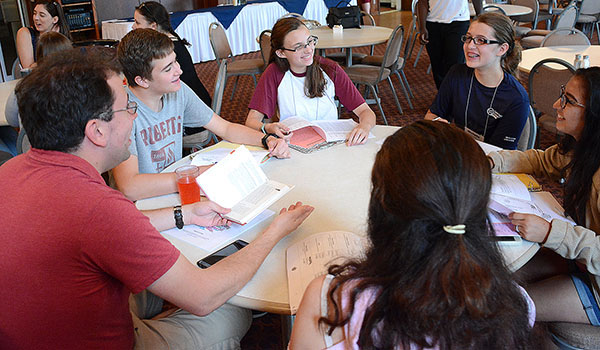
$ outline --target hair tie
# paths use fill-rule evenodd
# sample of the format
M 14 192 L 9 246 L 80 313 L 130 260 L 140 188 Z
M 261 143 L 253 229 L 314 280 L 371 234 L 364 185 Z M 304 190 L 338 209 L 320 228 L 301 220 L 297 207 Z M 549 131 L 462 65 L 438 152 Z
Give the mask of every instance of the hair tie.
M 444 231 L 448 232 L 446 233 L 457 234 L 464 234 L 466 226 L 464 224 L 461 224 L 457 225 L 447 225 L 443 226 Z

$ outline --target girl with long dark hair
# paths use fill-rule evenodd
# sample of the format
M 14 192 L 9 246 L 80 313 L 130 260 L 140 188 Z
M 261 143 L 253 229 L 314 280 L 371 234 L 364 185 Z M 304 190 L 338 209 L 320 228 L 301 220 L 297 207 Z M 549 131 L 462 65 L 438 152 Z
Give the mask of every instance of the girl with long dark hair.
M 301 117 L 308 120 L 339 119 L 335 98 L 347 109 L 352 111 L 359 118 L 359 124 L 348 135 L 347 144 L 352 145 L 365 143 L 372 128 L 376 122 L 375 115 L 343 69 L 335 62 L 315 55 L 315 47 L 319 38 L 312 35 L 303 22 L 296 18 L 286 17 L 278 20 L 272 30 L 270 63 L 261 77 L 249 105 L 250 110 L 246 122 L 249 127 L 282 137 L 290 130 L 281 123 L 263 123 L 263 118 L 273 118 L 278 110 L 280 120 L 293 116 Z
M 18 30 L 16 42 L 17 52 L 20 62 L 22 68 L 30 68 L 36 60 L 36 49 L 39 36 L 44 33 L 52 31 L 59 32 L 72 41 L 69 28 L 64 15 L 61 5 L 56 1 L 38 0 L 35 4 L 33 12 L 33 27 L 23 27 Z
M 562 321 L 600 325 L 599 295 L 600 273 L 600 240 L 597 235 L 600 229 L 600 67 L 579 70 L 560 91 L 560 96 L 554 104 L 558 116 L 555 128 L 564 135 L 560 143 L 545 150 L 505 151 L 490 154 L 493 171 L 527 173 L 558 180 L 564 184 L 564 212 L 575 220 L 576 226 L 557 219 L 548 222 L 542 218 L 532 214 L 514 213 L 510 216 L 519 233 L 528 240 L 541 243 L 543 247 L 534 258 L 519 271 L 523 278 L 530 283 L 527 288 L 538 308 L 538 319 L 544 321 Z
M 329 275 L 315 279 L 308 287 L 298 311 L 290 343 L 290 349 L 501 349 L 528 349 L 535 315 L 534 307 L 526 292 L 513 281 L 504 263 L 487 216 L 487 207 L 491 182 L 491 172 L 484 153 L 471 137 L 456 127 L 429 121 L 420 121 L 402 128 L 387 139 L 376 157 L 372 172 L 372 184 L 367 233 L 369 244 L 364 258 L 329 268 Z

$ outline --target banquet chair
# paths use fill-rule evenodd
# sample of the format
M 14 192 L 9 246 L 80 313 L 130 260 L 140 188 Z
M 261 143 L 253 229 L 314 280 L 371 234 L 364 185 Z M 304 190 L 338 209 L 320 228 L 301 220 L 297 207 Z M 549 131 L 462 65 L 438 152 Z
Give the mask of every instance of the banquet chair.
M 528 117 L 521 134 L 519 140 L 517 144 L 517 150 L 523 151 L 534 148 L 536 144 L 537 134 L 537 122 L 534 110 L 530 105 Z
M 248 75 L 252 77 L 256 87 L 257 83 L 256 76 L 262 72 L 263 65 L 263 61 L 261 58 L 257 59 L 245 59 L 235 60 L 224 29 L 221 24 L 217 22 L 214 22 L 209 25 L 209 39 L 218 64 L 219 63 L 224 60 L 232 59 L 228 64 L 225 81 L 226 82 L 229 77 L 234 76 L 236 77 L 231 97 L 233 99 L 239 77 L 243 75 Z
M 500 13 L 504 15 L 506 15 L 506 12 L 500 7 L 496 5 L 488 5 L 483 8 L 482 12 L 493 12 Z
M 327 54 L 327 58 L 334 60 L 337 62 L 344 63 L 346 62 L 346 54 L 344 50 L 341 51 Z M 369 14 L 364 11 L 361 11 L 361 14 L 364 26 L 376 26 L 375 21 L 372 15 Z M 353 50 L 352 57 L 352 63 L 361 63 L 363 58 L 368 55 L 363 53 L 358 53 Z M 374 45 L 370 45 L 370 55 L 373 55 L 374 51 Z
M 398 25 L 393 31 L 388 40 L 384 56 L 379 67 L 370 65 L 362 64 L 350 66 L 344 68 L 346 72 L 354 84 L 358 86 L 362 84 L 368 86 L 367 93 L 370 91 L 374 94 L 374 99 L 369 99 L 365 101 L 369 104 L 376 103 L 379 109 L 386 126 L 388 123 L 381 105 L 377 85 L 382 81 L 387 80 L 389 84 L 398 109 L 400 114 L 403 113 L 393 84 L 390 78 L 391 71 L 388 67 L 392 67 L 399 57 L 404 37 L 404 30 L 402 25 Z
M 600 342 L 600 328 L 591 325 L 585 324 L 562 322 L 553 322 L 548 324 L 548 329 L 554 343 L 562 350 L 598 349 Z
M 569 29 L 573 29 L 575 25 L 577 18 L 577 8 L 573 3 L 565 8 L 555 21 L 554 25 L 553 30 L 565 28 Z M 526 49 L 531 48 L 540 47 L 543 40 L 546 35 L 550 34 L 551 30 L 534 29 L 528 32 L 526 36 L 521 39 L 521 46 Z
M 215 143 L 219 142 L 216 135 L 209 130 L 205 129 L 202 131 L 189 135 L 183 136 L 183 148 L 188 149 L 194 152 L 201 149 L 210 143 L 211 139 Z M 219 69 L 217 74 L 211 109 L 218 115 L 220 115 L 227 72 L 227 60 L 222 60 L 219 65 Z
M 539 0 L 538 22 L 546 22 L 546 29 L 550 29 L 553 17 L 561 11 L 556 8 L 556 0 Z
M 20 128 L 17 138 L 16 145 L 17 154 L 19 154 L 26 153 L 31 147 L 29 140 L 24 128 Z
M 558 98 L 561 85 L 565 85 L 575 72 L 574 67 L 569 63 L 563 60 L 556 58 L 548 58 L 541 61 L 534 65 L 529 74 L 528 87 L 530 104 L 538 116 L 538 125 L 546 130 L 557 133 L 556 126 L 556 119 L 557 115 L 553 105 Z
M 585 28 L 588 28 L 590 39 L 593 35 L 594 30 L 594 26 L 600 39 L 600 1 L 596 0 L 583 0 L 580 8 L 579 15 L 577 20 L 577 24 L 582 24 L 584 29 L 583 31 L 586 32 Z
M 513 0 L 512 3 L 514 5 L 518 5 L 528 7 L 533 11 L 528 14 L 516 16 L 512 16 L 511 18 L 515 23 L 514 29 L 517 37 L 520 38 L 526 35 L 528 32 L 537 27 L 538 19 L 539 8 L 539 4 L 537 0 Z M 531 27 L 516 24 L 531 23 Z
M 271 30 L 269 29 L 265 29 L 267 30 L 262 31 L 259 36 L 259 43 L 261 55 L 263 62 L 263 70 L 266 69 L 269 63 L 270 56 L 271 52 Z
M 557 46 L 572 46 L 577 45 L 586 46 L 590 46 L 591 44 L 588 38 L 584 33 L 579 30 L 574 28 L 572 29 L 563 28 L 554 30 L 545 36 L 540 46 L 542 47 Z

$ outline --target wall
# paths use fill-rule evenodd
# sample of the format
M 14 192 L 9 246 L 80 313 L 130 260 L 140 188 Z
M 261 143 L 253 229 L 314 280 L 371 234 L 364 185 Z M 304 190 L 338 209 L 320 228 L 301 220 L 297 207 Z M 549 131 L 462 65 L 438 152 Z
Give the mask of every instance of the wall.
M 95 0 L 98 19 L 100 22 L 105 20 L 133 17 L 134 9 L 143 1 L 133 0 Z M 162 0 L 160 1 L 156 0 L 166 7 L 169 12 L 190 10 L 194 9 L 194 0 Z

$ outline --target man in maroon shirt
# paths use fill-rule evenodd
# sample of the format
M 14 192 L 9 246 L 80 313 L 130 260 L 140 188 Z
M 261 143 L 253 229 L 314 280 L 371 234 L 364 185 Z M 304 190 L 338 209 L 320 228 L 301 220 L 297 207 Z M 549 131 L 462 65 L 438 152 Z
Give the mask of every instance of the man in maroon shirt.
M 247 310 L 223 304 L 245 285 L 277 242 L 296 228 L 311 213 L 312 208 L 298 203 L 283 211 L 265 231 L 244 249 L 206 270 L 195 267 L 180 252 L 158 233 L 154 226 L 165 226 L 164 211 L 147 217 L 119 192 L 107 187 L 100 175 L 128 158 L 131 130 L 137 107 L 128 100 L 117 67 L 94 54 L 73 50 L 50 56 L 16 87 L 20 114 L 32 146 L 31 151 L 12 159 L 0 167 L 0 245 L 5 249 L 0 264 L 0 301 L 4 316 L 0 318 L 0 349 L 54 348 L 59 349 L 123 349 L 140 348 L 237 348 L 250 323 Z M 197 204 L 194 212 L 196 223 L 210 225 L 222 223 L 219 214 L 229 211 L 209 202 Z M 161 308 L 162 297 L 183 308 L 167 318 L 150 320 Z M 137 298 L 132 306 L 133 320 L 128 301 L 130 294 L 143 292 L 147 298 Z M 172 221 L 174 211 L 166 209 Z

